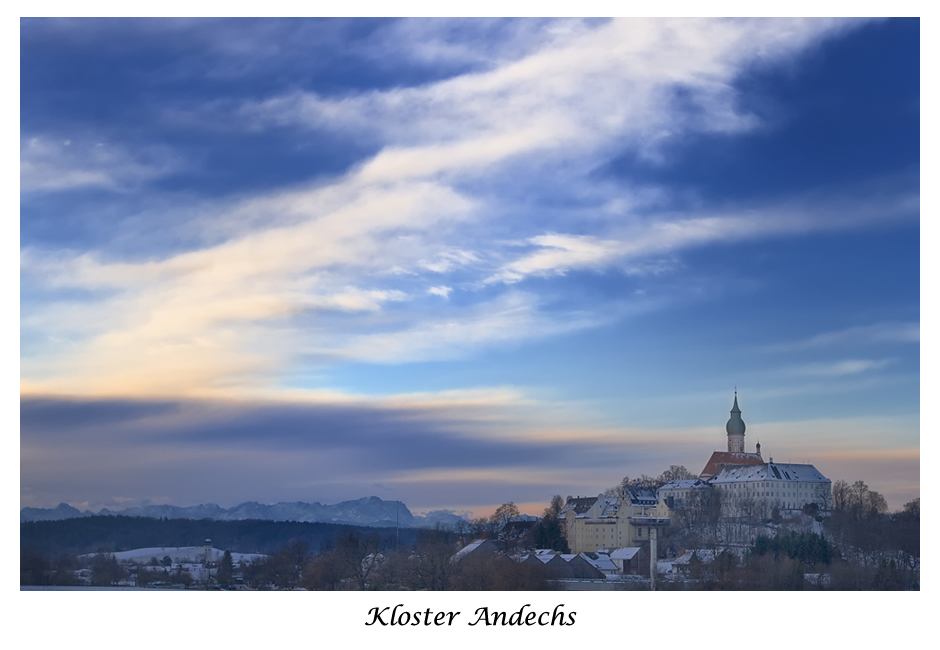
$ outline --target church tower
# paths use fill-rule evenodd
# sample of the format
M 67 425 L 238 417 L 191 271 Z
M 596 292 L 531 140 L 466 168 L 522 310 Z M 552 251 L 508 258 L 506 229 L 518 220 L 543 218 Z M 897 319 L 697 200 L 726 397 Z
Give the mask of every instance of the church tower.
M 727 451 L 714 451 L 708 462 L 700 475 L 701 479 L 708 480 L 715 476 L 724 468 L 730 466 L 753 465 L 763 465 L 760 443 L 756 444 L 756 453 L 746 453 L 745 448 L 745 424 L 741 417 L 741 411 L 738 404 L 736 390 L 731 416 L 726 425 L 727 437 Z
M 735 393 L 734 404 L 731 412 L 731 416 L 726 425 L 726 429 L 728 437 L 728 452 L 737 452 L 742 453 L 745 451 L 744 444 L 745 424 L 741 417 L 741 411 L 738 406 L 736 390 Z

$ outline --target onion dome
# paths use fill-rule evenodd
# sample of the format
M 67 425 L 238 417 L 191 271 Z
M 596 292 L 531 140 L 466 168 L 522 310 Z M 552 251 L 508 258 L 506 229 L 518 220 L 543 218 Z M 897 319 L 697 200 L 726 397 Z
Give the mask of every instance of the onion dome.
M 731 416 L 726 425 L 726 430 L 729 435 L 744 435 L 746 427 L 741 417 L 741 412 L 738 406 L 737 397 L 735 392 L 734 404 L 731 412 Z

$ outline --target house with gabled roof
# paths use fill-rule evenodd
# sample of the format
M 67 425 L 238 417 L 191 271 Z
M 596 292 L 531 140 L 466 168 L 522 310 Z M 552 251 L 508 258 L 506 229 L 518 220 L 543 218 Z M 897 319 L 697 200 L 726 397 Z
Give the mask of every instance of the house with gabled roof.
M 579 554 L 589 564 L 605 576 L 614 576 L 620 573 L 618 566 L 612 561 L 608 553 L 601 551 L 596 552 L 583 552 Z
M 614 548 L 637 545 L 648 541 L 650 534 L 650 516 L 655 514 L 658 499 L 656 489 L 648 486 L 626 486 L 619 488 L 615 496 L 579 497 L 569 499 L 559 516 L 563 519 L 565 531 L 570 550 L 575 553 L 586 552 L 595 552 L 603 548 Z
M 452 563 L 461 561 L 468 557 L 481 557 L 493 555 L 499 551 L 498 545 L 491 540 L 480 539 L 472 542 L 463 547 L 454 555 L 450 558 Z
M 714 562 L 718 555 L 718 551 L 711 549 L 692 549 L 687 551 L 682 555 L 671 562 L 673 572 L 686 577 L 698 577 L 698 569 L 709 566 Z
M 640 575 L 649 572 L 649 558 L 648 553 L 644 547 L 627 547 L 614 549 L 609 552 L 609 559 L 617 566 L 619 575 Z
M 545 554 L 534 553 L 523 556 L 522 563 L 543 567 L 549 577 L 555 579 L 568 577 L 569 572 L 567 563 L 561 555 L 556 553 Z
M 566 563 L 566 569 L 564 577 L 571 579 L 601 579 L 606 578 L 604 574 L 591 564 L 580 554 L 563 554 L 560 556 Z

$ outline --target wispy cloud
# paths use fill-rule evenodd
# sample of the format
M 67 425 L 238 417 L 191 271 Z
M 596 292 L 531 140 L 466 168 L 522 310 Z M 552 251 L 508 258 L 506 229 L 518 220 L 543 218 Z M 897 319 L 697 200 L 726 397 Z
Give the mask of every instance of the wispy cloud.
M 119 144 L 74 139 L 55 139 L 49 136 L 34 136 L 22 139 L 20 154 L 20 190 L 26 194 L 90 187 L 123 192 L 138 188 L 140 184 L 181 169 L 183 163 L 165 148 L 152 147 L 130 151 Z
M 34 301 L 24 312 L 24 329 L 47 340 L 69 341 L 22 361 L 24 390 L 179 394 L 278 384 L 281 371 L 301 359 L 358 359 L 391 362 L 459 356 L 476 347 L 553 335 L 605 323 L 656 302 L 556 309 L 546 296 L 495 286 L 582 269 L 617 269 L 642 275 L 674 268 L 673 255 L 690 247 L 877 222 L 916 210 L 916 196 L 840 203 L 834 215 L 820 216 L 833 205 L 764 206 L 681 213 L 607 214 L 597 232 L 575 234 L 570 228 L 584 210 L 561 216 L 563 228 L 544 228 L 529 206 L 523 216 L 507 213 L 516 203 L 501 200 L 509 170 L 525 185 L 564 175 L 575 189 L 597 164 L 624 147 L 655 158 L 659 142 L 691 132 L 736 133 L 755 127 L 755 117 L 739 111 L 733 81 L 748 66 L 780 61 L 854 24 L 845 21 L 645 20 L 553 23 L 544 31 L 522 31 L 508 53 L 469 71 L 423 85 L 330 96 L 299 92 L 244 103 L 229 119 L 246 129 L 273 124 L 373 138 L 379 151 L 336 178 L 186 208 L 193 237 L 184 253 L 174 249 L 139 262 L 97 252 L 63 253 L 24 248 L 21 273 L 38 294 L 73 288 L 86 292 L 79 300 Z M 125 187 L 158 169 L 118 155 L 60 183 Z M 56 173 L 34 171 L 45 160 L 60 160 L 62 146 L 32 153 L 23 145 L 33 188 L 50 188 Z M 631 201 L 603 192 L 593 198 L 599 214 Z M 478 235 L 485 226 L 506 239 Z M 422 27 L 447 31 L 445 22 Z
M 481 347 L 525 339 L 529 341 L 604 323 L 603 316 L 585 313 L 548 314 L 539 309 L 539 300 L 536 296 L 520 292 L 510 292 L 495 300 L 478 304 L 471 308 L 455 312 L 449 317 L 428 317 L 411 326 L 390 332 L 367 333 L 352 337 L 345 343 L 340 336 L 334 339 L 329 347 L 313 349 L 313 353 L 329 357 L 336 356 L 382 363 L 396 363 L 421 360 L 458 358 Z
M 839 361 L 812 363 L 788 367 L 783 370 L 784 374 L 822 377 L 836 377 L 860 374 L 872 370 L 880 369 L 894 362 L 894 359 L 848 359 Z
M 702 211 L 689 214 L 663 213 L 624 221 L 607 237 L 550 233 L 529 238 L 527 242 L 533 250 L 506 264 L 486 281 L 517 282 L 531 275 L 539 276 L 562 275 L 572 270 L 618 268 L 637 273 L 661 270 L 663 266 L 643 267 L 635 262 L 706 245 L 721 245 L 776 236 L 792 236 L 822 231 L 862 228 L 880 223 L 917 218 L 919 198 L 914 194 L 899 193 L 886 198 L 830 197 L 823 200 L 806 197 L 789 200 L 785 206 L 775 204 L 743 206 L 727 209 L 718 215 Z M 879 335 L 890 337 L 893 333 L 885 331 Z M 879 336 L 877 332 L 869 332 L 868 336 Z
M 438 18 L 434 19 L 409 19 L 394 21 L 377 29 L 358 49 L 358 54 L 381 66 L 387 65 L 390 57 L 402 58 L 411 63 L 439 69 L 463 71 L 492 68 L 523 57 L 539 46 L 550 43 L 560 32 L 581 27 L 581 22 L 563 19 L 523 20 Z
M 689 130 L 732 132 L 754 127 L 755 117 L 737 111 L 732 82 L 744 66 L 789 57 L 813 42 L 851 26 L 845 21 L 795 20 L 783 24 L 764 20 L 632 20 L 593 24 L 573 22 L 531 35 L 527 53 L 488 70 L 468 73 L 425 86 L 378 91 L 336 99 L 302 92 L 246 104 L 240 111 L 247 121 L 318 128 L 346 129 L 379 137 L 387 149 L 365 167 L 366 174 L 377 179 L 390 174 L 424 175 L 489 166 L 519 154 L 566 150 L 569 157 L 630 142 L 651 153 L 656 143 Z M 686 93 L 680 101 L 677 88 Z M 447 27 L 431 24 L 424 29 Z
M 843 346 L 863 346 L 888 343 L 918 343 L 920 339 L 920 324 L 915 322 L 887 322 L 853 327 L 835 331 L 821 333 L 804 339 L 775 345 L 767 349 L 774 351 L 789 351 L 813 349 Z
M 560 415 L 554 405 L 510 389 L 486 390 L 373 398 L 347 394 L 344 399 L 248 400 L 110 400 L 50 397 L 21 400 L 21 492 L 23 505 L 47 506 L 65 500 L 77 504 L 90 499 L 100 502 L 116 495 L 133 506 L 160 495 L 160 501 L 192 506 L 192 496 L 230 506 L 240 501 L 320 500 L 328 503 L 361 496 L 362 486 L 378 483 L 391 489 L 384 498 L 403 498 L 414 510 L 446 504 L 468 510 L 505 502 L 546 502 L 551 494 L 597 494 L 627 474 L 652 473 L 680 463 L 697 472 L 722 436 L 718 429 L 639 429 L 578 427 L 574 411 Z M 916 494 L 917 418 L 859 418 L 750 423 L 748 435 L 759 435 L 764 449 L 778 460 L 812 461 L 828 476 L 869 479 L 905 468 Z M 852 463 L 867 463 L 874 470 L 853 475 Z M 817 445 L 812 460 L 803 457 L 811 443 Z M 908 488 L 893 507 L 911 497 Z M 904 448 L 893 448 L 901 436 Z M 181 478 L 168 484 L 166 476 Z
M 809 141 L 859 102 L 817 79 L 840 80 L 861 39 L 836 40 L 864 21 L 844 20 L 182 20 L 23 20 L 24 60 L 37 74 L 26 95 L 21 154 L 24 235 L 21 245 L 21 485 L 23 505 L 219 501 L 340 500 L 362 496 L 364 484 L 418 508 L 482 509 L 501 502 L 543 503 L 553 494 L 596 494 L 627 474 L 654 473 L 678 462 L 695 472 L 722 441 L 732 381 L 751 383 L 741 396 L 749 429 L 772 454 L 825 463 L 870 462 L 872 485 L 883 464 L 916 484 L 918 325 L 913 255 L 919 206 L 915 141 L 895 159 L 869 143 L 895 141 L 894 122 L 870 111 L 830 142 Z M 93 62 L 105 61 L 116 103 L 102 121 Z M 912 20 L 897 30 L 870 26 L 855 36 L 879 36 L 917 33 Z M 806 150 L 848 163 L 803 168 Z M 875 416 L 799 422 L 800 413 Z M 795 421 L 762 423 L 768 412 L 792 414 Z M 74 99 L 75 108 L 48 101 L 49 93 Z M 859 123 L 878 131 L 870 142 Z

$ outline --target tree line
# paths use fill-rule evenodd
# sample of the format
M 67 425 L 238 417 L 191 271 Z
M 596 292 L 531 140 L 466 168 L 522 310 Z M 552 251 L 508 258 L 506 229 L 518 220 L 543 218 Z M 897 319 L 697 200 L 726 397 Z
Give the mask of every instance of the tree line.
M 106 515 L 51 521 L 24 522 L 20 524 L 20 547 L 41 554 L 48 559 L 63 554 L 76 555 L 101 552 L 110 553 L 133 549 L 157 546 L 178 547 L 201 545 L 206 538 L 211 539 L 215 547 L 245 553 L 273 553 L 292 540 L 303 540 L 314 551 L 346 532 L 376 532 L 382 535 L 396 536 L 395 528 L 374 528 L 332 523 L 253 520 L 222 521 L 209 519 L 198 520 Z M 400 539 L 406 543 L 413 543 L 419 529 L 401 528 L 397 532 Z
M 252 563 L 245 568 L 245 584 L 254 589 L 294 589 L 300 587 L 309 590 L 542 590 L 553 588 L 543 567 L 520 564 L 503 555 L 493 554 L 456 560 L 455 555 L 461 546 L 458 534 L 451 530 L 420 530 L 413 546 L 392 546 L 378 535 L 351 532 L 339 536 L 329 547 L 318 554 L 310 554 L 302 542 L 292 543 L 270 557 Z

